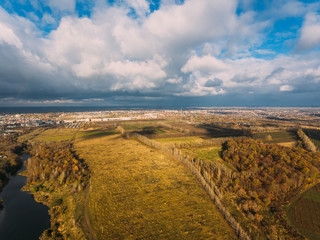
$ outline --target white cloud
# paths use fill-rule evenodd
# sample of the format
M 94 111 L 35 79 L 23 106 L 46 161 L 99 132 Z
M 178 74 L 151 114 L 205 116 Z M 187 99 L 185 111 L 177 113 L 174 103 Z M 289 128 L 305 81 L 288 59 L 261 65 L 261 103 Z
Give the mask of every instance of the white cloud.
M 275 54 L 277 53 L 272 50 L 266 49 L 258 49 L 254 51 L 257 53 L 263 55 Z
M 285 91 L 291 91 L 295 89 L 290 85 L 283 85 L 281 86 L 280 87 L 280 91 L 284 92 Z
M 138 16 L 142 17 L 146 15 L 146 14 L 150 12 L 149 5 L 149 3 L 145 0 L 125 0 L 125 1 L 128 5 L 128 6 L 133 8 Z
M 196 56 L 192 56 L 188 61 L 182 68 L 181 71 L 184 73 L 192 72 L 197 70 L 198 71 L 213 72 L 217 72 L 228 69 L 228 65 L 226 64 L 222 61 L 213 57 L 213 56 L 206 55 L 201 57 Z
M 229 67 L 218 71 L 213 71 L 213 67 L 203 67 L 202 63 L 208 63 L 204 61 L 199 64 L 194 64 L 186 73 L 190 73 L 188 77 L 188 81 L 183 85 L 184 95 L 196 95 L 194 96 L 222 93 L 219 89 L 223 89 L 223 93 L 242 92 L 248 91 L 249 92 L 254 90 L 255 93 L 268 93 L 276 91 L 291 91 L 295 89 L 299 89 L 303 91 L 307 80 L 310 85 L 320 81 L 319 68 L 320 70 L 320 59 L 316 57 L 318 53 L 313 53 L 308 55 L 300 56 L 301 55 L 285 56 L 281 55 L 271 60 L 267 60 L 256 58 L 245 58 L 233 60 L 230 59 L 220 60 L 223 67 L 225 65 Z M 214 87 L 215 91 L 209 92 L 208 86 Z M 186 63 L 193 62 L 191 57 Z M 197 57 L 197 62 L 203 58 Z
M 127 16 L 127 9 L 120 7 L 112 7 L 97 9 L 91 19 L 86 18 L 64 17 L 56 31 L 51 32 L 48 39 L 44 40 L 44 53 L 49 62 L 65 70 L 70 69 L 77 78 L 105 77 L 106 86 L 118 86 L 111 89 L 130 88 L 152 88 L 158 86 L 160 80 L 172 82 L 184 63 L 186 56 L 182 57 L 199 44 L 203 44 L 203 38 L 213 40 L 225 36 L 232 29 L 235 23 L 240 29 L 242 23 L 238 24 L 235 13 L 236 1 L 230 1 L 224 5 L 219 1 L 191 0 L 182 5 L 166 4 L 147 18 L 133 19 Z M 211 56 L 200 59 L 194 58 L 183 68 L 192 72 L 192 64 L 202 64 L 202 68 L 212 68 L 216 70 L 227 67 L 222 62 Z M 126 1 L 126 4 L 149 11 L 145 1 Z M 182 82 L 180 76 L 176 82 Z M 111 83 L 118 80 L 116 84 Z M 85 80 L 77 80 L 83 82 Z
M 75 9 L 75 0 L 49 0 L 48 4 L 52 9 L 60 11 L 66 11 L 73 12 Z
M 318 2 L 310 3 L 304 2 L 297 0 L 288 0 L 284 1 L 274 1 L 270 4 L 270 8 L 266 10 L 263 14 L 267 17 L 273 20 L 289 18 L 290 17 L 304 17 L 307 13 L 311 12 L 318 11 L 320 7 L 320 3 Z
M 320 82 L 320 66 L 317 68 L 311 68 L 307 69 L 306 74 L 306 75 L 312 79 L 314 79 L 315 82 Z
M 155 87 L 158 79 L 159 80 L 166 78 L 166 73 L 161 67 L 158 63 L 153 60 L 149 60 L 147 61 L 141 62 L 123 61 L 125 62 L 120 61 L 112 62 L 105 67 L 105 73 L 113 75 L 120 80 L 122 79 L 121 88 L 125 88 L 129 87 L 129 89 L 141 89 L 151 87 Z M 119 88 L 119 82 L 116 83 L 114 88 Z M 128 80 L 132 80 L 129 83 Z
M 301 30 L 301 35 L 298 44 L 298 49 L 305 50 L 311 49 L 320 46 L 320 15 L 318 15 L 314 13 L 311 13 L 306 16 L 303 26 Z
M 178 84 L 182 82 L 183 81 L 182 77 L 177 77 L 177 76 L 174 78 L 170 78 L 166 80 L 168 83 L 174 84 Z
M 217 42 L 227 37 L 237 35 L 238 42 L 240 37 L 244 42 L 251 38 L 253 42 L 256 38 L 255 31 L 259 29 L 254 24 L 249 24 L 250 17 L 243 16 L 239 19 L 235 13 L 236 7 L 236 1 L 234 0 L 223 2 L 216 0 L 209 1 L 205 0 L 188 0 L 183 5 L 167 4 L 163 4 L 158 11 L 154 12 L 140 23 L 140 22 L 127 17 L 121 17 L 114 27 L 113 35 L 120 44 L 122 52 L 128 56 L 149 57 L 155 53 L 160 51 L 165 54 L 178 55 L 184 54 L 205 43 L 210 43 Z M 227 49 L 231 49 L 236 42 L 229 41 L 228 45 L 224 44 L 223 48 Z M 246 25 L 254 25 L 249 27 Z M 238 33 L 234 34 L 235 30 Z
M 56 20 L 49 14 L 48 13 L 44 13 L 41 20 L 43 25 L 47 25 L 50 24 L 48 25 L 56 24 Z
M 12 45 L 17 47 L 18 48 L 22 49 L 23 45 L 19 38 L 16 35 L 11 28 L 10 28 L 4 24 L 0 22 L 0 43 L 4 43 Z
M 0 81 L 2 89 L 16 89 L 20 87 L 39 94 L 46 89 L 50 93 L 58 95 L 67 92 L 95 93 L 108 94 L 113 91 L 132 91 L 146 93 L 170 94 L 180 96 L 199 96 L 253 92 L 256 94 L 298 90 L 303 91 L 303 83 L 315 84 L 320 82 L 320 61 L 317 52 L 285 56 L 277 55 L 272 59 L 254 58 L 252 50 L 260 54 L 275 54 L 271 50 L 259 49 L 262 38 L 261 31 L 271 23 L 255 21 L 257 14 L 249 10 L 240 16 L 236 14 L 237 1 L 201 0 L 190 0 L 178 6 L 171 1 L 162 4 L 159 10 L 151 13 L 146 0 L 126 0 L 111 7 L 104 2 L 92 11 L 90 18 L 86 17 L 79 18 L 72 13 L 62 18 L 60 23 L 55 23 L 54 15 L 44 14 L 42 18 L 43 24 L 57 24 L 57 28 L 44 37 L 32 22 L 24 18 L 11 15 L 0 7 Z M 319 15 L 311 14 L 306 17 L 303 27 L 299 44 L 307 49 L 319 46 L 317 31 L 319 23 Z M 66 6 L 61 5 L 63 1 L 50 1 L 51 7 L 59 11 L 74 11 L 74 1 L 68 1 Z M 138 16 L 134 17 L 128 16 L 128 6 L 134 8 Z M 249 8 L 251 1 L 242 1 Z

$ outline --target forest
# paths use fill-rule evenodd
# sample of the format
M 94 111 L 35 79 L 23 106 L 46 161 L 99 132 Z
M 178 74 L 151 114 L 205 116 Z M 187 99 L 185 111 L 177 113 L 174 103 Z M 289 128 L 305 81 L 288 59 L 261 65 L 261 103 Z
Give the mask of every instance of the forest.
M 85 236 L 79 225 L 83 224 L 83 210 L 81 205 L 77 206 L 77 201 L 82 202 L 82 198 L 89 180 L 89 171 L 87 165 L 74 154 L 72 143 L 69 141 L 63 141 L 61 142 L 41 143 L 34 144 L 29 146 L 29 152 L 32 157 L 28 160 L 27 167 L 27 176 L 28 182 L 27 189 L 33 193 L 37 201 L 44 203 L 50 207 L 49 212 L 51 216 L 51 228 L 46 230 L 40 239 L 69 239 L 67 238 L 77 239 Z
M 21 166 L 22 162 L 22 160 L 19 155 L 21 153 L 25 146 L 22 144 L 18 144 L 16 140 L 17 140 L 17 136 L 15 135 L 10 135 L 2 138 L 0 138 L 0 192 L 8 181 L 9 179 L 9 174 L 15 174 Z M 1 198 L 0 197 L 0 211 L 3 207 Z
M 302 143 L 298 146 L 293 148 L 284 147 L 274 144 L 265 144 L 261 141 L 248 138 L 228 140 L 223 146 L 222 158 L 226 162 L 235 166 L 238 172 L 238 177 L 229 182 L 226 190 L 235 195 L 235 202 L 245 215 L 254 221 L 257 226 L 262 229 L 271 236 L 279 234 L 274 227 L 280 225 L 276 222 L 281 222 L 284 226 L 288 234 L 296 235 L 285 222 L 284 217 L 284 206 L 298 194 L 319 181 L 320 173 L 320 153 L 308 151 L 301 147 Z

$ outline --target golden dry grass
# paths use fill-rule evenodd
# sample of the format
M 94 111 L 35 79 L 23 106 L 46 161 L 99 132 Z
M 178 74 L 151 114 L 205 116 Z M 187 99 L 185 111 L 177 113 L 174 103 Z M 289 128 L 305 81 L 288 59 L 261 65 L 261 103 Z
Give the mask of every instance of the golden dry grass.
M 190 137 L 185 137 L 169 138 L 163 138 L 155 139 L 153 140 L 159 142 L 164 143 L 202 143 L 204 141 L 203 139 L 199 137 L 192 136 Z
M 236 239 L 235 233 L 229 226 L 196 179 L 184 166 L 169 157 L 134 140 L 124 140 L 118 135 L 111 135 L 98 138 L 84 139 L 76 139 L 74 146 L 76 151 L 88 164 L 92 172 L 91 179 L 91 191 L 88 202 L 92 225 L 99 239 Z

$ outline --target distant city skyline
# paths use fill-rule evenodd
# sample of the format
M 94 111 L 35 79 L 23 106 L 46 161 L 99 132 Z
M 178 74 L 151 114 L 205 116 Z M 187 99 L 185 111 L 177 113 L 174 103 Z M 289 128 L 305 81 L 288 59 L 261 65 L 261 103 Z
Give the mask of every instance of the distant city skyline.
M 259 1 L 255 0 L 120 0 L 38 0 L 26 1 L 0 0 L 0 106 L 124 106 L 128 107 L 143 106 L 167 107 L 251 106 L 256 107 L 263 106 L 320 107 L 320 1 L 276 0 Z

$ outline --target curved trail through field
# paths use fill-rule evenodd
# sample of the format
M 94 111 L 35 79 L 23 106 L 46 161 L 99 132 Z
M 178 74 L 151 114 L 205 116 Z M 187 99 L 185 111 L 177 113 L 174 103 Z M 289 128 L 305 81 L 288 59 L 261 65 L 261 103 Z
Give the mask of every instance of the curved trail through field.
M 87 227 L 89 235 L 89 239 L 92 240 L 97 240 L 97 238 L 92 227 L 91 226 L 89 215 L 88 203 L 90 192 L 90 186 L 91 188 L 90 179 L 89 182 L 87 193 L 84 204 L 84 217 Z

